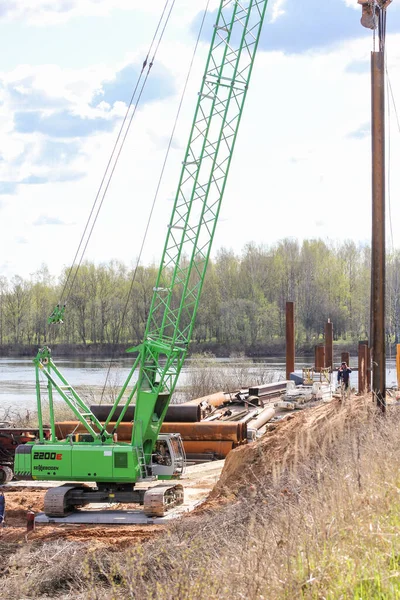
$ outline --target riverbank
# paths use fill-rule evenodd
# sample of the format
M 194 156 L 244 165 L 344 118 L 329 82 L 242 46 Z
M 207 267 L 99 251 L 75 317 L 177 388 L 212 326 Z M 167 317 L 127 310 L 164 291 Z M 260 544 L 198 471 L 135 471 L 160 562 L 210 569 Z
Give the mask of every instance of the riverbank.
M 189 356 L 202 353 L 208 353 L 220 358 L 228 358 L 236 355 L 242 355 L 249 358 L 273 357 L 284 358 L 286 351 L 285 340 L 277 340 L 271 343 L 246 346 L 238 344 L 219 344 L 211 342 L 198 343 L 192 342 L 190 346 Z M 59 358 L 105 358 L 103 359 L 125 357 L 130 344 L 102 344 L 98 343 L 76 344 L 51 344 L 52 355 Z M 37 354 L 38 345 L 31 345 L 8 344 L 0 346 L 0 358 L 32 358 Z M 341 352 L 346 351 L 353 355 L 357 355 L 358 349 L 358 341 L 334 342 L 334 357 L 340 359 Z M 307 357 L 314 356 L 314 349 L 315 345 L 323 343 L 323 338 L 310 342 L 296 345 L 296 355 Z

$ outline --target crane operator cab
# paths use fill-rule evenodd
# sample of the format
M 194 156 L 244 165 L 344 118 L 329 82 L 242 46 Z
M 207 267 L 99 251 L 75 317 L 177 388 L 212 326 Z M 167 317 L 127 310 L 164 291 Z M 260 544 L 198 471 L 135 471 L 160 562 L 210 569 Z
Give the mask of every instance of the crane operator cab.
M 160 479 L 166 479 L 179 477 L 183 474 L 186 462 L 186 458 L 181 436 L 178 434 L 160 434 L 156 442 L 151 462 L 151 475 L 156 476 Z

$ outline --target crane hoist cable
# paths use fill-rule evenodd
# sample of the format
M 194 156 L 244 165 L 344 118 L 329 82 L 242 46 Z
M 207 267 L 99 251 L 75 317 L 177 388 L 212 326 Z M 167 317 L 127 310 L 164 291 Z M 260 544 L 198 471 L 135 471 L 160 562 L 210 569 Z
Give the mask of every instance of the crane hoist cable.
M 100 201 L 79 260 L 77 269 L 75 270 L 67 299 L 73 288 L 76 277 L 85 253 L 105 197 L 107 192 L 130 128 L 138 107 L 152 67 L 154 63 L 158 50 L 176 0 L 172 0 L 168 13 L 162 27 L 161 32 L 158 38 L 155 49 L 149 63 L 148 61 L 159 30 L 163 20 L 166 9 L 170 0 L 167 0 L 158 24 L 140 74 L 129 104 L 108 164 L 96 197 L 92 211 L 85 228 L 86 233 L 96 202 Z M 147 65 L 147 71 L 136 101 L 128 121 L 128 116 L 134 101 L 135 95 L 139 86 L 140 80 Z M 74 259 L 74 265 L 79 253 L 79 249 L 83 243 L 84 236 L 83 234 L 78 250 Z M 122 135 L 122 139 L 118 147 L 118 143 Z M 101 192 L 105 181 L 106 181 L 102 194 Z M 101 200 L 98 200 L 101 194 Z M 113 163 L 114 154 L 115 158 Z
M 386 70 L 388 86 L 388 90 L 390 91 L 390 96 L 392 99 L 393 106 L 396 118 L 397 127 L 400 134 L 400 124 L 399 115 L 397 109 L 396 101 L 394 96 L 393 89 L 391 83 L 387 66 L 386 65 Z
M 162 167 L 160 173 L 145 229 L 135 267 L 133 272 L 129 290 L 127 295 L 125 304 L 122 313 L 120 322 L 117 328 L 117 339 L 116 343 L 118 343 L 132 293 L 137 274 L 148 233 L 164 174 L 170 151 L 174 137 L 181 110 L 197 52 L 209 6 L 211 0 L 207 0 L 203 14 L 188 70 L 182 91 L 177 111 L 167 147 Z M 109 364 L 101 396 L 100 405 L 103 399 L 113 362 L 114 357 L 112 357 Z
M 126 139 L 139 104 L 163 37 L 176 0 L 166 0 L 165 4 L 140 72 L 116 140 L 96 195 L 79 244 L 62 290 L 59 303 L 48 320 L 51 323 L 62 322 L 65 306 L 69 298 L 96 222 Z M 141 80 L 147 66 L 147 71 L 143 82 L 137 95 Z M 136 94 L 137 98 L 134 104 Z
M 391 254 L 389 259 L 389 263 L 393 271 L 397 276 L 395 261 L 395 252 L 393 232 L 392 212 L 391 191 L 391 176 L 392 154 L 392 120 L 391 101 L 392 101 L 397 127 L 399 134 L 400 132 L 400 124 L 397 109 L 396 102 L 391 84 L 387 63 L 387 59 L 385 54 L 386 91 L 387 101 L 387 152 L 388 156 L 387 167 L 387 188 L 388 210 L 388 215 L 391 243 Z M 392 323 L 392 301 L 393 303 L 392 294 L 389 294 L 389 316 L 390 326 Z M 390 337 L 389 342 L 389 358 L 390 362 L 389 375 L 392 370 L 391 360 L 392 362 L 392 342 Z
M 194 61 L 196 56 L 209 6 L 211 0 L 207 0 L 200 25 L 189 66 L 186 76 L 174 122 L 169 139 L 167 148 L 155 191 L 153 200 L 148 217 L 135 267 L 133 271 L 131 282 L 122 313 L 120 322 L 117 328 L 117 339 L 116 343 L 118 343 L 128 308 L 129 302 L 131 298 L 133 289 L 143 252 L 154 211 L 168 159 L 182 107 L 193 66 Z M 111 356 L 103 388 L 101 395 L 100 404 L 102 403 L 113 362 L 115 357 Z
M 138 97 L 124 133 L 122 140 L 109 176 L 98 208 L 87 239 L 78 264 L 78 269 L 80 266 L 82 261 L 101 208 L 106 194 L 107 192 L 125 142 L 138 107 L 144 90 L 159 47 L 167 25 L 175 0 L 173 0 L 168 16 L 167 20 L 164 24 L 163 29 L 152 58 L 151 59 L 143 82 L 139 92 Z M 75 280 L 77 271 L 76 271 L 71 285 L 71 289 L 73 288 L 73 284 Z
M 391 109 L 390 105 L 389 84 L 387 68 L 386 66 L 386 85 L 387 107 L 387 114 L 388 118 L 387 123 L 387 147 L 388 157 L 387 168 L 388 208 L 389 225 L 390 229 L 391 244 L 391 248 L 392 254 L 394 251 L 394 243 L 392 221 L 391 198 L 391 160 L 392 156 L 391 147 Z

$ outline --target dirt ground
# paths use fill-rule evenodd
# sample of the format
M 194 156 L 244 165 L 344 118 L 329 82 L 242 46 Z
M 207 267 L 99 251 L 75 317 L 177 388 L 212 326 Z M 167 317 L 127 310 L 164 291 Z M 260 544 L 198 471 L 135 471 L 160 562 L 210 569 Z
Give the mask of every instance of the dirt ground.
M 126 526 L 122 527 L 112 526 L 80 525 L 63 525 L 37 525 L 34 532 L 29 533 L 28 537 L 29 541 L 45 541 L 59 539 L 82 541 L 95 541 L 100 545 L 122 548 L 131 544 L 133 540 L 138 541 L 144 541 L 150 538 L 164 527 L 151 525 L 141 526 Z M 47 490 L 39 487 L 35 488 L 28 487 L 3 489 L 6 500 L 6 525 L 0 534 L 2 542 L 22 542 L 26 540 L 27 509 L 30 509 L 37 513 L 43 510 L 44 497 Z
M 0 542 L 22 543 L 28 540 L 32 542 L 58 539 L 73 540 L 82 542 L 89 541 L 99 546 L 106 546 L 110 548 L 120 549 L 130 545 L 134 542 L 143 542 L 165 530 L 165 525 L 160 524 L 152 525 L 90 525 L 76 524 L 36 525 L 35 531 L 28 534 L 26 530 L 28 509 L 38 513 L 43 511 L 44 499 L 47 489 L 46 484 L 26 485 L 21 483 L 17 485 L 8 485 L 1 488 L 5 496 L 6 502 L 6 522 L 4 528 L 0 532 Z M 223 467 L 224 461 L 216 461 L 211 463 L 205 463 L 188 468 L 184 478 L 181 482 L 185 489 L 185 497 L 184 510 L 189 511 L 206 498 L 216 483 Z M 132 505 L 116 504 L 108 506 L 110 510 L 125 510 L 132 509 Z

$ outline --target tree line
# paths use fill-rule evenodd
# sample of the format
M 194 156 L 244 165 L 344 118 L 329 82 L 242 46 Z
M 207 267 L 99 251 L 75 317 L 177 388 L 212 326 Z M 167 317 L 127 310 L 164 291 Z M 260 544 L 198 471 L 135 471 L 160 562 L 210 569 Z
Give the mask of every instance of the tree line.
M 262 346 L 285 338 L 285 308 L 287 300 L 296 302 L 296 343 L 311 343 L 322 336 L 327 317 L 333 322 L 335 339 L 354 341 L 366 338 L 369 327 L 370 269 L 370 247 L 352 242 L 331 243 L 320 240 L 306 240 L 301 243 L 292 239 L 285 239 L 272 246 L 247 244 L 239 254 L 223 248 L 209 264 L 192 339 L 199 344 L 210 342 L 224 346 L 238 345 L 244 348 Z M 75 273 L 66 268 L 57 281 L 44 265 L 33 275 L 25 279 L 17 275 L 9 279 L 0 276 L 0 345 L 40 345 L 52 338 L 62 344 L 136 344 L 142 340 L 157 272 L 156 265 L 140 266 L 134 270 L 119 262 L 113 261 L 101 265 L 85 262 Z M 395 251 L 387 257 L 387 336 L 396 344 L 400 339 L 400 251 Z M 48 325 L 47 320 L 71 278 L 74 284 L 69 289 L 64 325 Z

